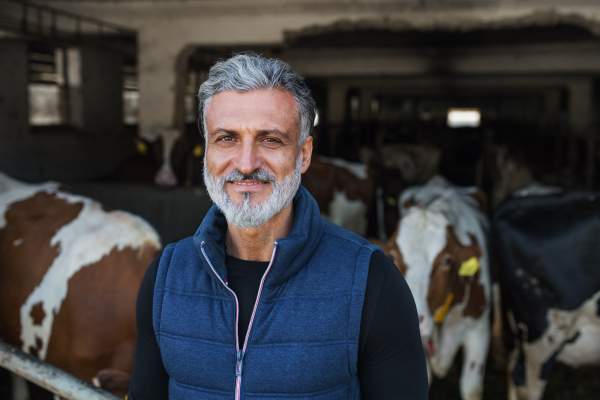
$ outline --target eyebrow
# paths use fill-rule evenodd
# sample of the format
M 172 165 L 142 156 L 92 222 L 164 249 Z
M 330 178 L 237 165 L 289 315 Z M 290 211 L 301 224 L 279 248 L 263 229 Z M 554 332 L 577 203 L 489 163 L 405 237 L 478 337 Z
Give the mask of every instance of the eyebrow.
M 259 131 L 258 136 L 265 136 L 271 134 L 278 135 L 276 136 L 281 136 L 286 139 L 289 139 L 290 137 L 291 136 L 287 133 L 280 131 L 277 129 L 270 129 L 266 130 L 263 130 Z

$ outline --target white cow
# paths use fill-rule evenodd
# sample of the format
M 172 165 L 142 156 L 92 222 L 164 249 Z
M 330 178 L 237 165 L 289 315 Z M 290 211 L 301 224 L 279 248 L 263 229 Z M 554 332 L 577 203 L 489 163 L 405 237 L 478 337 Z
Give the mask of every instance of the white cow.
M 435 176 L 423 186 L 407 188 L 400 197 L 401 217 L 395 243 L 401 255 L 398 264 L 414 296 L 419 318 L 422 341 L 427 353 L 429 376 L 444 377 L 450 368 L 459 349 L 463 347 L 463 365 L 460 380 L 461 397 L 465 400 L 478 400 L 482 398 L 485 364 L 490 341 L 490 328 L 489 315 L 491 307 L 491 288 L 486 233 L 488 222 L 486 216 L 481 212 L 477 198 L 481 199 L 482 194 L 475 188 L 460 188 L 452 185 L 440 176 Z

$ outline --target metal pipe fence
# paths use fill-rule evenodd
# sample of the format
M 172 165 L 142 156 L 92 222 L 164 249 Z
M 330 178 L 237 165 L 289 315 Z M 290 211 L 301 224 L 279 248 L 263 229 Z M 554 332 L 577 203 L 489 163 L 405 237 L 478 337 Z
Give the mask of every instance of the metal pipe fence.
M 116 396 L 92 385 L 66 372 L 28 354 L 0 340 L 0 367 L 4 368 L 16 374 L 21 376 L 31 382 L 52 392 L 59 397 L 68 400 L 123 400 Z

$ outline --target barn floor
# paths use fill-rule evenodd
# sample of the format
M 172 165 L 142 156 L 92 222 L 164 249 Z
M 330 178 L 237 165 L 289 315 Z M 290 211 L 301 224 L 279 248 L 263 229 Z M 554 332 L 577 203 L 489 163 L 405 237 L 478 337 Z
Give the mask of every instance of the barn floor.
M 557 364 L 552 372 L 551 379 L 545 392 L 543 400 L 600 400 L 600 367 L 582 367 L 577 370 L 561 364 Z M 456 361 L 445 380 L 434 380 L 430 389 L 430 400 L 460 400 L 459 389 L 459 381 L 461 365 Z M 488 367 L 485 378 L 483 400 L 507 400 L 507 387 L 506 372 L 502 370 L 495 370 Z
M 583 367 L 576 370 L 560 364 L 555 367 L 552 375 L 552 379 L 545 393 L 544 400 L 600 400 L 600 367 Z M 460 365 L 456 362 L 446 380 L 435 380 L 430 388 L 430 400 L 460 400 L 458 384 L 460 372 Z M 483 400 L 507 400 L 507 395 L 506 379 L 503 371 L 495 371 L 487 368 Z M 10 379 L 8 373 L 0 367 L 0 400 L 11 400 L 10 393 Z

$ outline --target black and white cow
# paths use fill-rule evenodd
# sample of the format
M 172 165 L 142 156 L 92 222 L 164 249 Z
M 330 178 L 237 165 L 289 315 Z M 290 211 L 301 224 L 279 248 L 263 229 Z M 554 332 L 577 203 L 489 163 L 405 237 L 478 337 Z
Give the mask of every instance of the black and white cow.
M 516 338 L 515 347 L 510 356 L 508 369 L 509 375 L 509 399 L 514 400 L 541 400 L 555 360 L 574 367 L 600 363 L 600 192 L 565 192 L 557 194 L 538 196 L 516 197 L 504 203 L 494 215 L 491 231 L 492 259 L 498 271 L 504 298 L 508 311 L 508 318 Z

